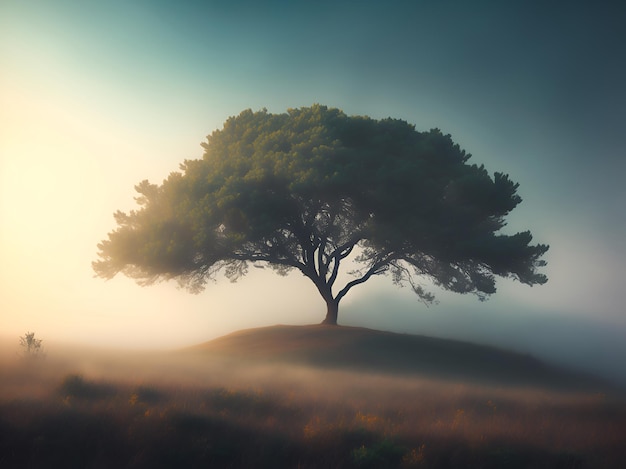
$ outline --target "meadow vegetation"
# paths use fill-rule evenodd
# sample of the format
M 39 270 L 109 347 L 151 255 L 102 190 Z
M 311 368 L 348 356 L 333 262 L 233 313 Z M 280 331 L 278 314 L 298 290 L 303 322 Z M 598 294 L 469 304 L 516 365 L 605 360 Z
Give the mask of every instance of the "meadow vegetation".
M 145 468 L 173 467 L 406 468 L 618 468 L 626 456 L 626 401 L 620 393 L 594 389 L 571 391 L 549 387 L 473 382 L 466 378 L 457 379 L 321 367 L 240 356 L 224 358 L 199 350 L 180 352 L 131 353 L 57 349 L 44 361 L 25 363 L 4 352 L 0 366 L 0 467 L 122 467 Z

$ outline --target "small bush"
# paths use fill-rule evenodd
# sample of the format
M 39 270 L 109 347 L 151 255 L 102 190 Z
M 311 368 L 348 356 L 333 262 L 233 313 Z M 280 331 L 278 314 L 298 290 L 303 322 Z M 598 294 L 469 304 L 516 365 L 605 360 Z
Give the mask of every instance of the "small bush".
M 39 359 L 45 357 L 44 350 L 42 346 L 42 339 L 37 339 L 34 332 L 28 332 L 22 337 L 20 337 L 20 346 L 22 347 L 22 351 L 20 355 L 22 358 L 30 360 Z
M 70 374 L 65 377 L 62 382 L 59 389 L 60 394 L 66 399 L 68 398 L 87 399 L 99 399 L 108 397 L 112 395 L 114 391 L 112 387 L 104 384 L 98 384 L 85 381 L 81 374 Z
M 160 391 L 153 387 L 147 386 L 139 386 L 134 388 L 129 399 L 129 403 L 133 405 L 138 404 L 142 404 L 153 405 L 158 403 L 164 400 L 164 394 Z
M 386 439 L 368 447 L 364 445 L 352 451 L 352 460 L 355 466 L 359 468 L 394 468 L 399 466 L 405 453 L 405 448 L 399 446 Z

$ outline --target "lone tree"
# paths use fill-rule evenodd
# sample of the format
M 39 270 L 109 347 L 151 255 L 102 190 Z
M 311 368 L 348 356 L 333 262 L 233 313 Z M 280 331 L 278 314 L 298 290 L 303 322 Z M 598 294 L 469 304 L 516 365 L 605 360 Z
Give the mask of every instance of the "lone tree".
M 35 332 L 27 332 L 25 335 L 19 338 L 22 349 L 21 357 L 25 359 L 35 359 L 40 358 L 45 356 L 44 351 L 42 345 L 42 339 L 35 339 Z
M 307 108 L 291 109 L 282 115 L 246 110 L 207 137 L 202 160 L 187 160 L 159 186 L 145 180 L 136 186 L 138 210 L 113 214 L 118 226 L 99 246 L 99 259 L 92 264 L 98 277 L 109 279 L 121 272 L 143 285 L 173 278 L 194 294 L 203 290 L 207 281 L 221 271 L 233 282 L 246 273 L 250 264 L 267 265 L 283 276 L 295 268 L 312 281 L 328 307 L 323 324 L 336 325 L 339 303 L 352 288 L 377 275 L 390 274 L 395 284 L 409 284 L 422 301 L 433 302 L 433 296 L 416 281 L 421 277 L 430 278 L 437 286 L 459 293 L 472 293 L 483 299 L 495 292 L 495 276 L 510 277 L 529 285 L 546 283 L 547 277 L 536 270 L 546 264 L 541 258 L 549 246 L 530 244 L 532 237 L 528 231 L 510 235 L 499 233 L 509 212 L 522 201 L 516 192 L 519 186 L 502 173 L 489 174 L 483 166 L 467 164 L 470 156 L 437 129 L 422 133 L 403 120 L 348 116 L 339 110 L 317 105 Z M 337 285 L 341 263 L 349 257 L 359 267 L 345 284 Z

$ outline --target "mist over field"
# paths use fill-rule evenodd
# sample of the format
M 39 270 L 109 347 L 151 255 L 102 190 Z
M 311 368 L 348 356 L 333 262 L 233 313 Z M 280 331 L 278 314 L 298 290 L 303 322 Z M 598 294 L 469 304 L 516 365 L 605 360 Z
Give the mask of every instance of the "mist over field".
M 363 301 L 357 301 L 345 307 L 344 320 L 346 324 L 384 330 L 389 330 L 389 319 L 393 324 L 393 330 L 444 338 L 449 338 L 490 345 L 531 355 L 546 361 L 577 370 L 585 371 L 615 381 L 626 387 L 626 368 L 622 365 L 626 355 L 626 345 L 623 328 L 610 321 L 596 321 L 586 316 L 575 315 L 507 307 L 495 299 L 474 305 L 459 305 L 451 295 L 446 295 L 439 306 L 424 309 L 411 304 L 411 298 L 391 298 L 379 299 L 369 294 Z
M 47 467 L 51 464 L 66 467 L 97 465 L 145 468 L 207 465 L 214 467 L 388 467 L 445 469 L 481 463 L 485 467 L 558 467 L 611 468 L 626 456 L 623 443 L 626 430 L 626 403 L 624 391 L 592 378 L 548 367 L 525 356 L 457 342 L 390 334 L 358 328 L 331 328 L 319 326 L 279 326 L 242 331 L 184 350 L 164 352 L 115 351 L 55 344 L 45 359 L 26 361 L 8 353 L 7 343 L 0 346 L 0 434 L 0 461 L 7 467 Z M 386 350 L 372 347 L 373 343 L 387 344 Z M 409 360 L 398 352 L 414 353 Z
M 626 355 L 626 343 L 621 329 L 582 318 L 573 318 L 567 315 L 547 316 L 538 312 L 502 311 L 490 306 L 489 302 L 479 304 L 476 309 L 445 307 L 434 307 L 417 311 L 412 298 L 378 300 L 374 298 L 347 304 L 343 312 L 344 325 L 359 326 L 385 331 L 389 330 L 398 332 L 465 341 L 476 344 L 488 345 L 525 354 L 549 363 L 594 375 L 626 387 L 626 369 L 623 365 L 623 359 Z M 130 348 L 98 345 L 99 349 L 108 351 L 115 355 L 144 350 L 147 355 L 153 352 L 158 354 L 193 346 L 204 341 L 200 340 L 175 347 L 142 346 Z M 43 344 L 50 357 L 64 356 L 68 347 L 89 348 L 84 338 L 78 337 L 74 344 L 48 340 L 43 336 Z M 19 350 L 18 337 L 0 335 L 0 346 L 5 357 L 14 356 Z M 218 337 L 206 334 L 205 341 Z M 389 319 L 393 322 L 393 327 L 389 327 Z

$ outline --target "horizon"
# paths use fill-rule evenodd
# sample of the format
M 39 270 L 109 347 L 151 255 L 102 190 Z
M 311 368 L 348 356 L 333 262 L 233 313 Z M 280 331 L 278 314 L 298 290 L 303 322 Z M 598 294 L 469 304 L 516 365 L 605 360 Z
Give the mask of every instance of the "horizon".
M 593 339 L 591 345 L 602 339 L 608 345 L 604 354 L 595 355 L 587 346 L 581 346 L 575 355 L 567 354 L 563 356 L 563 351 L 573 346 L 578 334 L 566 334 L 556 344 L 540 340 L 540 346 L 533 350 L 524 345 L 524 340 L 515 342 L 507 341 L 496 341 L 482 338 L 478 335 L 466 334 L 460 338 L 453 332 L 448 334 L 427 333 L 429 331 L 413 332 L 391 330 L 383 327 L 377 328 L 375 324 L 364 325 L 358 324 L 341 324 L 330 326 L 317 323 L 301 324 L 290 324 L 286 323 L 246 327 L 209 337 L 202 341 L 175 346 L 119 346 L 79 341 L 43 340 L 44 361 L 49 356 L 53 361 L 63 357 L 75 356 L 76 352 L 92 354 L 129 354 L 129 356 L 141 356 L 148 359 L 152 356 L 173 353 L 205 346 L 216 340 L 244 332 L 260 331 L 266 329 L 321 327 L 370 331 L 376 333 L 388 333 L 446 341 L 473 346 L 492 348 L 501 352 L 534 358 L 547 365 L 586 376 L 599 378 L 624 388 L 626 387 L 626 372 L 619 362 L 613 361 L 607 353 L 615 349 L 626 351 L 626 345 L 620 332 L 602 330 L 590 331 L 588 324 L 579 324 Z M 5 354 L 5 360 L 12 356 L 16 359 L 22 351 L 18 339 L 0 332 L 0 355 Z M 555 330 L 543 330 L 543 337 L 553 337 Z M 602 365 L 598 366 L 598 356 L 604 359 Z

